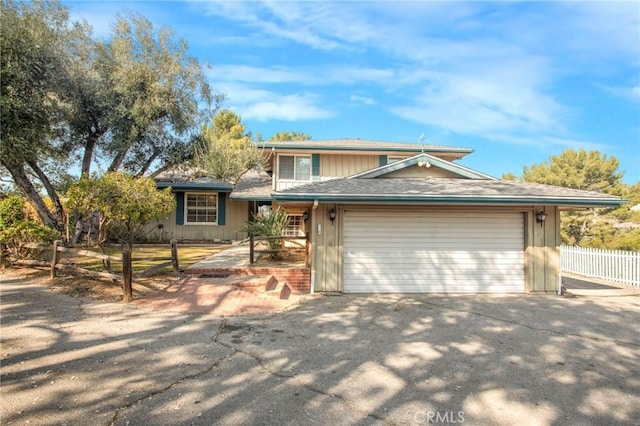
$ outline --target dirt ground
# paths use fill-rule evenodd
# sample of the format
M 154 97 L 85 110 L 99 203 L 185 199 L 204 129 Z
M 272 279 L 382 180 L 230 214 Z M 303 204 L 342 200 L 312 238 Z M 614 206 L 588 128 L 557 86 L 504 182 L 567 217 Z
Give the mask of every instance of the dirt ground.
M 116 302 L 123 300 L 123 291 L 120 283 L 105 279 L 88 278 L 83 276 L 59 272 L 55 279 L 51 279 L 49 269 L 41 268 L 11 267 L 0 271 L 0 280 L 24 278 L 34 283 L 48 287 L 57 292 L 75 297 L 83 297 L 110 302 Z M 135 299 L 156 291 L 164 289 L 177 281 L 178 277 L 170 275 L 159 275 L 154 277 L 144 278 L 136 278 L 133 283 L 133 295 Z

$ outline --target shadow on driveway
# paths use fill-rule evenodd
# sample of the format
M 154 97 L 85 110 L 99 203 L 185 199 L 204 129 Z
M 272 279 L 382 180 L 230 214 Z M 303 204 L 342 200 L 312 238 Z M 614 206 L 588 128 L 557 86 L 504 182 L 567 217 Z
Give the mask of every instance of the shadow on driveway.
M 290 311 L 273 315 L 234 317 L 154 311 L 125 304 L 112 304 L 65 296 L 20 279 L 3 279 L 1 284 L 2 324 L 1 420 L 3 424 L 82 424 L 127 425 L 158 424 L 398 424 L 457 423 L 491 425 L 637 424 L 640 418 L 640 298 L 636 297 L 478 296 L 367 295 L 316 298 Z

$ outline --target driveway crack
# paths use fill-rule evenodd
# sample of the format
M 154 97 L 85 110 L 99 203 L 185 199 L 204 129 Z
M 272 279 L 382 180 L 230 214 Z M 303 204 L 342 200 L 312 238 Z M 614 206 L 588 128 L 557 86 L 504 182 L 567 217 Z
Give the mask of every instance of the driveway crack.
M 297 385 L 298 385 L 311 392 L 340 400 L 350 409 L 358 414 L 375 420 L 384 422 L 385 424 L 394 425 L 398 424 L 374 413 L 365 412 L 358 408 L 348 399 L 341 395 L 327 392 L 323 390 L 308 384 L 298 382 Z M 214 342 L 232 350 L 234 354 L 240 353 L 254 360 L 262 370 L 273 376 L 280 378 L 296 380 L 297 376 L 296 374 L 286 374 L 277 372 L 267 367 L 262 359 L 258 356 L 250 352 L 243 350 L 224 342 L 216 340 L 226 324 L 226 321 L 223 317 L 223 321 L 214 338 Z
M 117 409 L 116 410 L 109 426 L 114 426 L 118 420 L 122 411 L 123 411 L 146 399 L 163 393 L 169 390 L 175 386 L 187 380 L 193 379 L 205 374 L 209 373 L 221 363 L 239 353 L 240 351 L 228 345 L 221 344 L 231 350 L 231 352 L 219 358 L 206 368 L 197 372 L 184 376 L 178 379 L 162 388 L 152 391 Z M 217 340 L 218 336 L 227 322 L 222 318 L 221 324 L 212 339 L 214 342 L 219 343 Z

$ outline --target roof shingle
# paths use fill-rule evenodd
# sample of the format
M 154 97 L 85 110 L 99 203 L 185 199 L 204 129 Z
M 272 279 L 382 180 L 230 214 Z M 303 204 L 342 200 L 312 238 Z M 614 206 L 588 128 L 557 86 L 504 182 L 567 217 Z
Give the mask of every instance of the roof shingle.
M 364 179 L 352 178 L 334 180 L 310 184 L 274 193 L 273 198 L 279 201 L 296 201 L 311 200 L 354 202 L 358 201 L 385 202 L 404 202 L 476 204 L 538 204 L 580 206 L 616 206 L 624 203 L 624 199 L 606 194 L 539 184 L 499 180 L 440 178 L 427 179 L 423 178 Z

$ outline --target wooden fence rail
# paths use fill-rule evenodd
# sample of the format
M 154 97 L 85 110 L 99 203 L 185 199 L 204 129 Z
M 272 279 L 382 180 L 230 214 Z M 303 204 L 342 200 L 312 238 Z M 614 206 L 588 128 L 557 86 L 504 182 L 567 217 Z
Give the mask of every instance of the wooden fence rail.
M 640 287 L 640 252 L 636 252 L 619 250 L 610 250 L 563 245 L 561 248 L 561 268 L 562 272 L 572 273 L 588 277 L 597 278 L 601 279 L 633 286 Z
M 254 265 L 256 260 L 255 257 L 256 254 L 278 254 L 285 253 L 289 254 L 302 253 L 305 255 L 305 260 L 308 264 L 309 254 L 309 240 L 305 237 L 279 236 L 256 236 L 251 233 L 249 238 L 250 242 L 250 265 Z M 280 240 L 284 246 L 287 240 L 291 242 L 295 245 L 299 245 L 299 248 L 288 248 L 282 247 L 279 249 L 256 250 L 256 245 L 262 241 L 271 241 L 274 240 Z M 304 246 L 299 244 L 299 240 L 304 240 Z
M 143 271 L 133 273 L 132 262 L 133 262 L 131 249 L 127 247 L 123 248 L 121 256 L 116 256 L 99 253 L 88 250 L 64 247 L 61 241 L 55 241 L 53 245 L 52 258 L 50 263 L 51 271 L 51 279 L 55 278 L 58 270 L 65 270 L 77 272 L 90 277 L 97 277 L 110 279 L 114 281 L 122 282 L 124 302 L 129 302 L 133 299 L 132 290 L 133 278 L 147 277 L 156 273 L 164 267 L 171 265 L 175 274 L 179 274 L 179 265 L 177 247 L 177 240 L 171 240 L 171 257 L 158 257 L 139 259 L 136 260 L 155 261 L 165 261 L 162 263 L 151 267 Z M 76 256 L 96 258 L 103 260 L 108 272 L 96 271 L 91 270 L 74 265 L 62 263 L 60 255 L 63 251 Z M 111 272 L 111 262 L 122 262 L 122 274 L 116 274 Z

